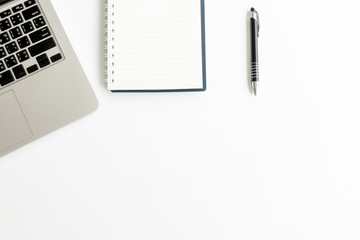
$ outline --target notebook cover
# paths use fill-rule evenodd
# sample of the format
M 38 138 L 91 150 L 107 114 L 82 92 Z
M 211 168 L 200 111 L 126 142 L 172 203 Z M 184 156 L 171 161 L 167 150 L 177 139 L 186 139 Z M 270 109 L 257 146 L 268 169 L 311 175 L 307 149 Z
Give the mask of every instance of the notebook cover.
M 202 66 L 203 84 L 203 88 L 193 89 L 172 89 L 160 90 L 162 89 L 156 90 L 111 90 L 111 92 L 116 93 L 143 93 L 150 92 L 148 93 L 155 92 L 201 92 L 206 91 L 207 87 L 206 63 L 206 46 L 205 19 L 205 0 L 200 0 L 201 6 L 201 29 L 202 49 Z M 106 71 L 107 73 L 107 68 Z

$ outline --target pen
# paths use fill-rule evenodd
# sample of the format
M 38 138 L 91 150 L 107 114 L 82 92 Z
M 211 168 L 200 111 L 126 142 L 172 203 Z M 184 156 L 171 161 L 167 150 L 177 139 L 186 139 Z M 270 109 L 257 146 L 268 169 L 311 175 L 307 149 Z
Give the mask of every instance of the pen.
M 253 8 L 251 8 L 250 15 L 250 26 L 251 46 L 251 59 L 250 63 L 251 73 L 251 80 L 252 88 L 256 97 L 257 93 L 258 95 L 259 83 L 259 71 L 258 50 L 258 41 L 260 25 L 259 20 L 259 15 L 257 11 Z

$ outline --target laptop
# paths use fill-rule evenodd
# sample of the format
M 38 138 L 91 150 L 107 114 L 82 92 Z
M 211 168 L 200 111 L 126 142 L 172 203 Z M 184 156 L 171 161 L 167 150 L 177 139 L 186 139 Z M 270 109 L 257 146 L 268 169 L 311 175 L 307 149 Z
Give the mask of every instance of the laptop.
M 74 121 L 96 110 L 98 102 L 68 39 L 56 14 L 50 0 L 0 0 L 0 157 L 18 148 Z

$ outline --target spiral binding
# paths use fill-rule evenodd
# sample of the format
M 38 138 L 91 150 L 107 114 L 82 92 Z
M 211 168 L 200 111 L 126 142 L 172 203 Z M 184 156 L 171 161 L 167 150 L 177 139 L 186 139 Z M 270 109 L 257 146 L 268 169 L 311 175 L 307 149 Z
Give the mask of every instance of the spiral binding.
M 107 84 L 108 80 L 108 1 L 106 0 L 104 0 L 104 71 L 105 81 Z
M 105 81 L 106 83 L 113 82 L 115 82 L 114 81 L 113 77 L 109 80 L 109 72 L 113 73 L 111 75 L 113 76 L 114 72 L 112 66 L 114 66 L 114 55 L 112 50 L 114 49 L 114 37 L 110 38 L 109 37 L 109 24 L 113 25 L 115 20 L 111 20 L 111 22 L 109 22 L 109 18 L 113 16 L 114 14 L 114 5 L 113 3 L 110 7 L 108 1 L 109 0 L 104 0 L 104 59 Z M 113 28 L 111 31 L 114 32 Z

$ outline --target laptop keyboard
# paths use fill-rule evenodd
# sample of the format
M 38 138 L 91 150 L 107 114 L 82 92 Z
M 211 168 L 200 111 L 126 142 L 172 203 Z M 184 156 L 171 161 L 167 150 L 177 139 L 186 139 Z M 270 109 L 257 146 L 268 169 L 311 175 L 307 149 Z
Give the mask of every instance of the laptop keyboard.
M 28 0 L 19 2 L 8 9 L 4 9 L 0 10 L 0 90 L 10 84 L 21 80 L 30 75 L 35 74 L 41 70 L 54 64 L 63 59 L 63 55 L 47 22 L 36 0 Z

